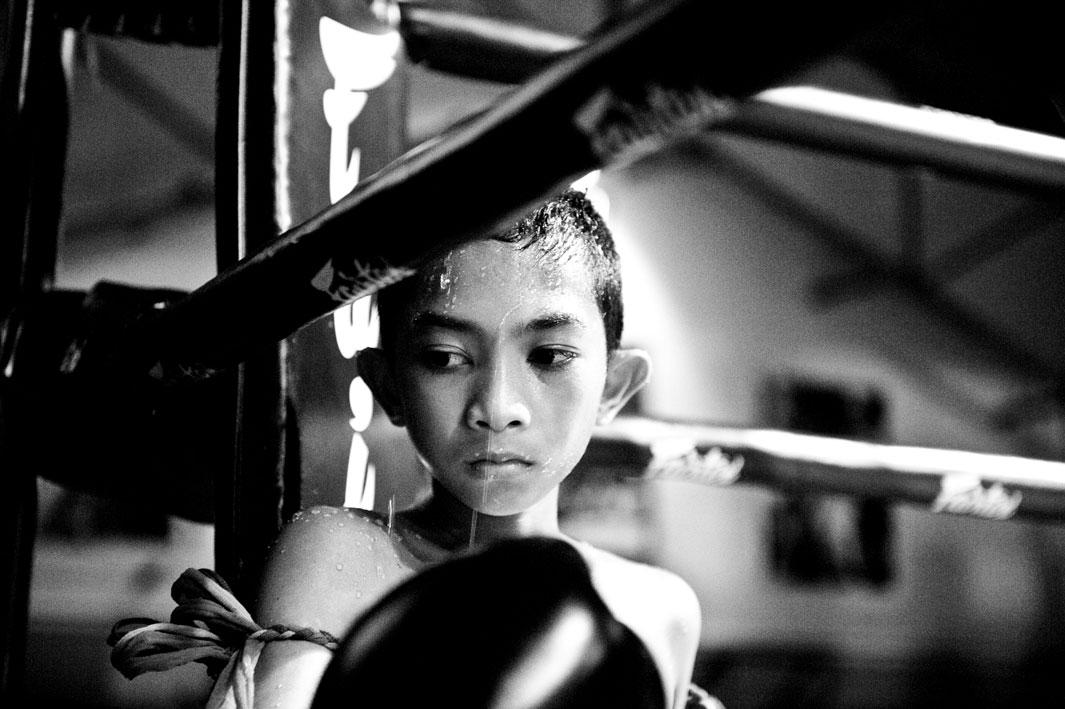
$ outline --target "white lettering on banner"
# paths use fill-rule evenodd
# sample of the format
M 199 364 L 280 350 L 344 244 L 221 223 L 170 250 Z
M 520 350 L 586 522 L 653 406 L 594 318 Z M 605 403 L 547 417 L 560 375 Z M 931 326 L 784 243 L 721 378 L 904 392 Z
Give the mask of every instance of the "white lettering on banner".
M 327 17 L 321 17 L 319 25 L 319 35 L 324 58 L 335 83 L 333 88 L 326 90 L 323 96 L 323 110 L 331 132 L 330 165 L 330 200 L 334 203 L 350 192 L 358 184 L 361 153 L 357 147 L 348 153 L 348 130 L 363 108 L 368 98 L 368 91 L 385 83 L 393 74 L 397 66 L 396 57 L 400 47 L 400 35 L 394 31 L 383 34 L 372 34 L 354 29 Z
M 400 43 L 399 33 L 394 31 L 378 34 L 363 32 L 324 16 L 319 23 L 320 42 L 325 61 L 334 81 L 334 86 L 323 93 L 323 111 L 331 132 L 329 176 L 330 201 L 334 204 L 358 185 L 361 155 L 357 147 L 349 152 L 349 128 L 366 105 L 369 91 L 385 83 L 394 74 Z M 375 468 L 369 461 L 369 451 L 361 434 L 368 428 L 373 412 L 373 395 L 359 376 L 350 383 L 348 397 L 351 416 L 349 423 L 353 432 L 347 468 L 344 506 L 372 510 L 375 494 Z M 344 358 L 351 359 L 359 350 L 376 344 L 378 336 L 377 316 L 369 297 L 364 297 L 333 312 L 334 331 L 339 351 Z
M 359 350 L 376 345 L 377 341 L 378 321 L 376 309 L 371 308 L 371 298 L 362 298 L 356 301 L 336 310 L 333 318 L 336 341 L 341 355 L 347 359 L 353 358 Z
M 942 477 L 940 493 L 932 504 L 932 511 L 974 516 L 989 519 L 1005 520 L 1014 516 L 1022 500 L 1022 495 L 1019 491 L 1007 492 L 1001 483 L 994 483 L 988 488 L 984 488 L 979 476 L 967 474 L 953 474 Z

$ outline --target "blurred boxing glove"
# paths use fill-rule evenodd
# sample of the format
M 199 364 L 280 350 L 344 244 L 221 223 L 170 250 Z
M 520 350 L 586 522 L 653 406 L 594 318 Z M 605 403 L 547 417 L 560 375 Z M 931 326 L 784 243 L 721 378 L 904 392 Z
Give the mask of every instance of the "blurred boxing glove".
M 483 551 L 428 568 L 393 590 L 356 622 L 323 676 L 311 709 L 332 709 L 343 706 L 443 706 L 469 709 L 664 708 L 664 694 L 658 671 L 645 647 L 632 632 L 613 617 L 593 587 L 587 567 L 576 549 L 564 542 L 543 537 L 501 542 Z

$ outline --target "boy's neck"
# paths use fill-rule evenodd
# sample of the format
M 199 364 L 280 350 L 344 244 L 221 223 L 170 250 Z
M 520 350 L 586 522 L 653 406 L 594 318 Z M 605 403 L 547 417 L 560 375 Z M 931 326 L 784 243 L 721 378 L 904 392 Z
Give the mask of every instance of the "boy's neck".
M 531 507 L 517 514 L 504 516 L 494 516 L 476 512 L 464 504 L 434 480 L 430 497 L 424 502 L 401 514 L 414 531 L 440 548 L 452 552 L 461 552 L 478 548 L 496 541 L 518 537 L 539 536 L 559 537 L 557 506 L 557 488 Z

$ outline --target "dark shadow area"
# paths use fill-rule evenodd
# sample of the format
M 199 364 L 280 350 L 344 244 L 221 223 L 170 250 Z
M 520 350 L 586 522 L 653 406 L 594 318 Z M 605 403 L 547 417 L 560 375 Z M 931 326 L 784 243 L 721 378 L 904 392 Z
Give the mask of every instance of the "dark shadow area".
M 718 697 L 729 709 L 763 709 L 808 707 L 856 709 L 878 707 L 1058 707 L 1065 692 L 1065 679 L 1060 671 L 1065 654 L 1051 651 L 1017 665 L 990 664 L 943 652 L 896 659 L 865 659 L 842 654 L 827 648 L 801 647 L 750 646 L 702 651 L 696 661 L 694 681 Z

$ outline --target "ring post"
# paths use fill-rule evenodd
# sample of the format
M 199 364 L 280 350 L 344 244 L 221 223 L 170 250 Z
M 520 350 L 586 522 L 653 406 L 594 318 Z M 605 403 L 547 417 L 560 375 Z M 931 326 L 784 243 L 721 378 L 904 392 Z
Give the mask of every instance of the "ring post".
M 5 171 L 16 178 L 0 199 L 0 501 L 1 530 L 0 573 L 3 579 L 0 630 L 2 705 L 18 706 L 23 688 L 30 585 L 37 510 L 36 470 L 18 443 L 14 427 L 20 423 L 9 405 L 12 378 L 16 375 L 15 351 L 23 313 L 28 305 L 53 285 L 67 138 L 68 108 L 61 48 L 62 33 L 54 18 L 33 0 L 15 0 L 5 6 L 6 16 L 0 26 L 0 45 L 7 53 L 0 62 L 0 122 Z
M 225 270 L 247 255 L 260 250 L 279 233 L 274 206 L 274 49 L 275 3 L 224 0 L 221 4 L 216 143 L 216 255 L 220 272 Z M 216 482 L 215 567 L 232 584 L 238 598 L 246 600 L 257 579 L 267 548 L 279 531 L 284 484 L 286 413 L 285 342 L 258 344 L 236 368 L 223 374 L 230 380 L 233 429 L 232 466 L 224 467 Z M 238 317 L 269 317 L 269 313 L 250 311 Z

